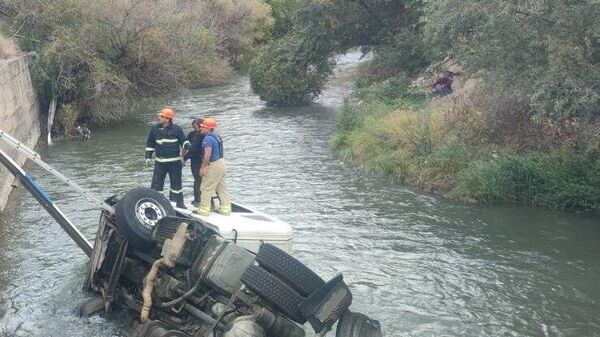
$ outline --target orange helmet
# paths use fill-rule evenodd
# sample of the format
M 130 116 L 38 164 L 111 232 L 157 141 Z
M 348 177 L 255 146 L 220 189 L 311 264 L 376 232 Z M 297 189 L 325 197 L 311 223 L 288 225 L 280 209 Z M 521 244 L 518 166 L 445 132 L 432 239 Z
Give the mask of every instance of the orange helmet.
M 205 118 L 200 125 L 200 127 L 205 128 L 214 129 L 217 127 L 217 123 L 215 119 L 209 118 Z
M 174 110 L 170 108 L 164 108 L 159 112 L 159 116 L 171 119 L 171 120 L 174 119 L 174 118 L 176 114 Z

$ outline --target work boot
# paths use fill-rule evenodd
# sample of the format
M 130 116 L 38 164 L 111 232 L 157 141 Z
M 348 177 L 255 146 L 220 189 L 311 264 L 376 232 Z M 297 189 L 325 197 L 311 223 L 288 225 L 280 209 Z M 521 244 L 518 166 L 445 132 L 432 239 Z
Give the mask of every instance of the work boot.
M 211 213 L 201 212 L 197 209 L 195 209 L 191 212 L 194 214 L 205 216 L 210 216 Z
M 218 212 L 218 213 L 222 215 L 227 216 L 231 215 L 231 206 L 222 205 Z
M 197 210 L 198 211 L 197 214 L 204 216 L 208 216 L 212 213 L 210 213 L 210 208 L 204 208 L 201 206 L 199 206 Z
M 218 213 L 225 216 L 230 216 L 231 214 L 231 212 L 224 212 L 220 210 L 219 209 Z

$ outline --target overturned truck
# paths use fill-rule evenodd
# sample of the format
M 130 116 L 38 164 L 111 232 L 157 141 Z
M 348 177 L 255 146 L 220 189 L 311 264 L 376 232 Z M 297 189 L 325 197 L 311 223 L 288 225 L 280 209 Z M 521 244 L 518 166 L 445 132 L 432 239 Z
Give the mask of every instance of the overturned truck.
M 54 204 L 47 193 L 18 165 L 0 149 L 0 162 L 21 181 L 23 185 L 57 221 L 90 258 L 83 289 L 94 294 L 77 308 L 81 316 L 111 311 L 116 306 L 132 310 L 137 317 L 132 334 L 137 337 L 173 337 L 177 336 L 200 337 L 303 337 L 312 329 L 319 336 L 324 336 L 337 322 L 336 337 L 378 337 L 382 335 L 378 321 L 349 310 L 353 295 L 340 274 L 327 282 L 289 254 L 285 246 L 269 243 L 267 237 L 256 247 L 239 244 L 237 234 L 233 238 L 222 235 L 219 226 L 183 210 L 174 208 L 162 194 L 147 188 L 139 187 L 129 191 L 119 198 L 115 196 L 105 199 L 93 247 Z M 255 216 L 252 210 L 234 203 L 232 212 Z
M 352 296 L 341 274 L 326 282 L 310 269 L 277 246 L 268 243 L 262 244 L 256 253 L 220 236 L 216 227 L 196 217 L 184 216 L 175 210 L 162 194 L 147 188 L 139 187 L 126 193 L 121 199 L 111 198 L 106 201 L 115 208 L 114 214 L 103 209 L 84 288 L 103 295 L 81 306 L 81 314 L 90 314 L 98 310 L 107 310 L 114 303 L 125 306 L 139 313 L 140 326 L 136 335 L 141 337 L 168 336 L 277 336 L 300 337 L 306 334 L 301 324 L 308 322 L 317 334 L 324 335 L 338 320 L 337 335 L 341 337 L 367 337 L 380 335 L 378 323 L 361 314 L 349 312 Z M 249 211 L 235 204 L 232 213 Z

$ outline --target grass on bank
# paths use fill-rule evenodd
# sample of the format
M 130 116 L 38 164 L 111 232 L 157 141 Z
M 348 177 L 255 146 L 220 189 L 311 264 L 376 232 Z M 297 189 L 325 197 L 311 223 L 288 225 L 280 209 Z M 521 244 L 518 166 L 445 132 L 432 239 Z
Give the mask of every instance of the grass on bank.
M 456 108 L 455 102 L 449 99 L 427 101 L 423 95 L 412 89 L 401 92 L 390 90 L 395 84 L 385 81 L 374 85 L 359 86 L 356 97 L 346 102 L 338 117 L 338 129 L 333 141 L 333 148 L 340 156 L 367 171 L 389 177 L 398 182 L 467 202 L 489 203 L 496 202 L 513 202 L 546 207 L 556 210 L 600 213 L 600 148 L 597 134 L 580 141 L 578 147 L 560 146 L 549 150 L 535 149 L 516 149 L 510 146 L 494 144 L 485 140 L 485 129 L 476 130 L 481 113 L 470 110 L 471 118 L 465 118 L 465 110 Z M 465 139 L 466 135 L 475 139 Z

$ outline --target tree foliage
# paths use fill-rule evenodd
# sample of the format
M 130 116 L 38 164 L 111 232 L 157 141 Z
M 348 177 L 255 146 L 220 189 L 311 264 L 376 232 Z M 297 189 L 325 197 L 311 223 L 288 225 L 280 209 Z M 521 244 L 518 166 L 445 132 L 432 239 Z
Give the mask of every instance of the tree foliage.
M 223 82 L 230 74 L 239 57 L 254 47 L 253 42 L 261 37 L 270 24 L 270 8 L 259 0 L 239 2 L 228 0 L 185 1 L 179 0 L 60 0 L 49 2 L 30 0 L 7 0 L 14 13 L 9 23 L 24 50 L 36 52 L 32 66 L 32 76 L 46 104 L 52 95 L 57 95 L 59 105 L 74 105 L 80 116 L 86 116 L 97 122 L 109 122 L 122 118 L 143 98 L 180 89 L 212 85 Z
M 271 104 L 291 106 L 308 104 L 319 94 L 328 76 L 333 69 L 334 63 L 327 52 L 323 52 L 323 48 L 327 51 L 330 47 L 318 39 L 301 39 L 294 35 L 286 35 L 285 37 L 270 42 L 259 51 L 256 58 L 250 63 L 249 70 L 253 90 L 259 95 L 261 99 Z
M 484 80 L 482 89 L 500 91 L 518 101 L 528 102 L 536 115 L 543 115 L 558 119 L 570 117 L 589 117 L 600 114 L 600 56 L 600 3 L 592 0 L 567 1 L 563 0 L 498 1 L 454 0 L 430 1 L 423 17 L 428 44 L 432 46 L 440 56 L 447 54 L 461 61 L 471 73 Z
M 362 47 L 366 50 L 384 48 L 392 58 L 396 54 L 391 46 L 395 38 L 399 47 L 402 43 L 395 37 L 414 36 L 418 29 L 418 16 L 421 6 L 421 1 L 412 0 L 377 0 L 373 1 L 355 0 L 297 0 L 291 1 L 271 0 L 275 22 L 268 47 L 262 49 L 251 63 L 250 74 L 254 90 L 267 102 L 278 104 L 306 104 L 322 90 L 326 78 L 331 72 L 331 61 L 335 53 L 343 52 L 354 47 Z M 417 55 L 419 59 L 423 59 L 422 47 L 417 47 L 414 52 L 405 53 L 405 59 Z M 288 82 L 285 86 L 272 76 L 280 77 Z M 282 44 L 292 48 L 287 51 L 281 49 Z M 388 58 L 381 57 L 382 63 L 390 63 Z M 299 58 L 305 58 L 307 62 L 302 62 Z M 302 68 L 294 71 L 294 67 Z

